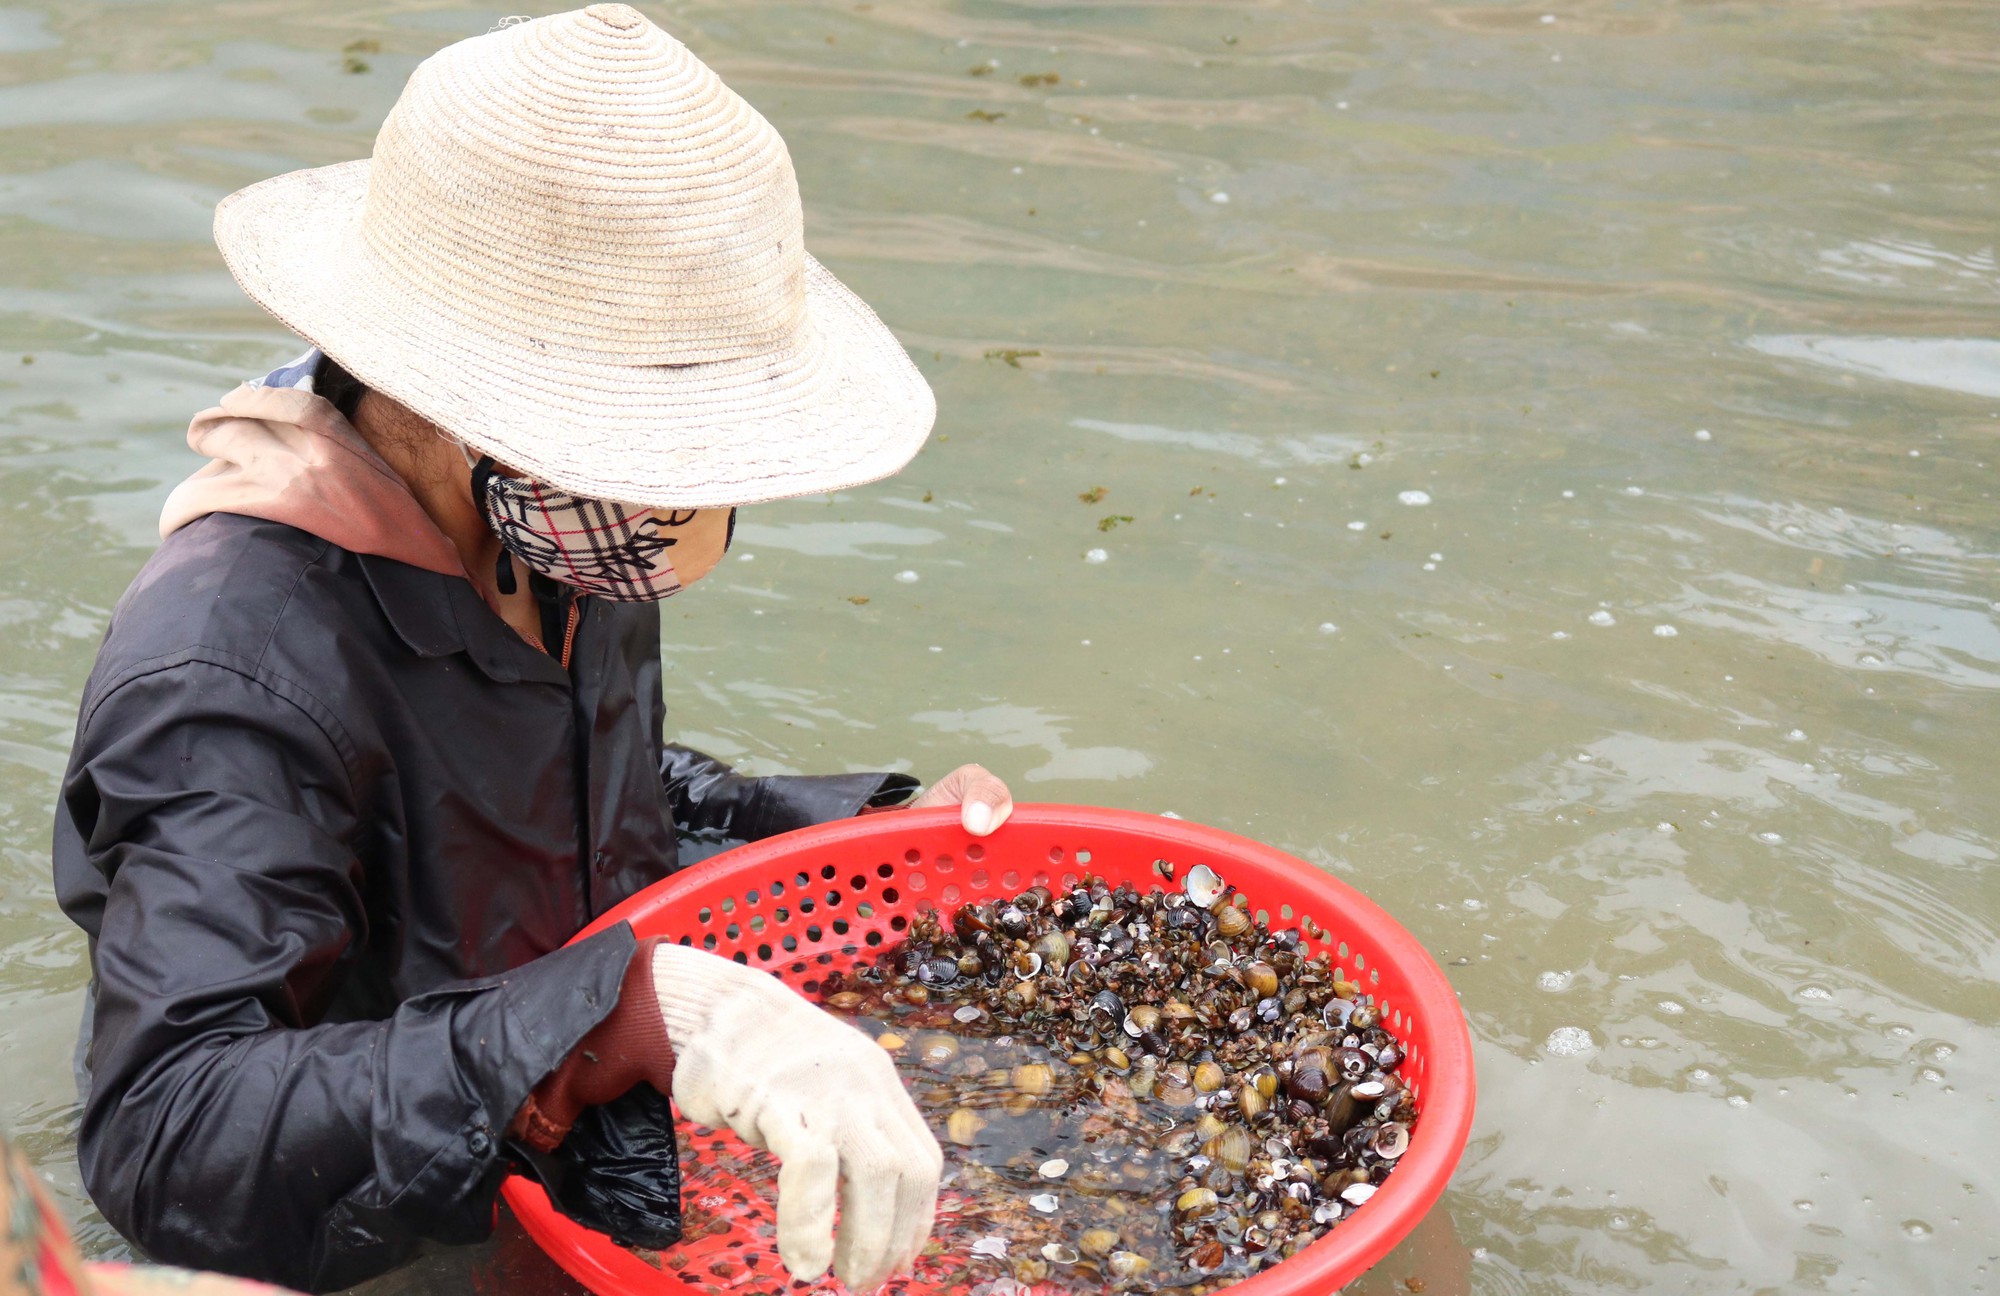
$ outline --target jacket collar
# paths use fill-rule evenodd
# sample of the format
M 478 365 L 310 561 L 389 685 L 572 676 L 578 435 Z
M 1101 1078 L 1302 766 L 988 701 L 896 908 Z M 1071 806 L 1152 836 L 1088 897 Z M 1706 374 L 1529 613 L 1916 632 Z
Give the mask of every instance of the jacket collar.
M 556 661 L 531 646 L 489 608 L 463 576 L 450 577 L 377 555 L 358 554 L 359 561 L 385 617 L 407 647 L 422 658 L 438 658 L 463 653 L 488 677 L 499 683 L 527 681 L 568 684 L 571 679 Z

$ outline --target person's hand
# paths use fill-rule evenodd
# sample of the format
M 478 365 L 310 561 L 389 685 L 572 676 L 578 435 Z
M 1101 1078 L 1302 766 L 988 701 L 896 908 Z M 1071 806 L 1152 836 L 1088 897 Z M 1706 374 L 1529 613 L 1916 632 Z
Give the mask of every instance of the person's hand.
M 942 1151 L 907 1095 L 887 1054 L 859 1031 L 814 1007 L 771 975 L 700 950 L 662 943 L 653 956 L 655 987 L 677 1059 L 672 1096 L 686 1118 L 713 1128 L 729 1128 L 745 1141 L 779 1157 L 778 1244 L 780 1257 L 797 1281 L 814 1279 L 832 1265 L 839 1279 L 857 1292 L 871 1289 L 913 1261 L 930 1235 L 942 1166 Z M 840 1213 L 839 1236 L 832 1238 L 837 1188 Z
M 909 808 L 916 809 L 957 805 L 961 807 L 961 822 L 966 830 L 976 836 L 988 835 L 1006 821 L 1013 809 L 1011 794 L 1002 780 L 977 764 L 968 764 L 960 767 L 935 783 L 911 803 Z

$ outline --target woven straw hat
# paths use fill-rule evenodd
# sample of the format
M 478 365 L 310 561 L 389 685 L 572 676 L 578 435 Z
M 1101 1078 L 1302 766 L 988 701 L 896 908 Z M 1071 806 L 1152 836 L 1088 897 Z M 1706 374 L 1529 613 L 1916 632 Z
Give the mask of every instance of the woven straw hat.
M 214 235 L 228 265 L 249 296 L 360 379 L 499 461 L 549 485 L 594 498 L 679 508 L 742 504 L 861 485 L 900 470 L 929 435 L 936 402 L 905 351 L 870 309 L 805 252 L 796 176 L 778 133 L 685 47 L 625 4 L 604 4 L 514 25 L 445 48 L 418 67 L 377 136 L 373 158 L 283 175 L 236 192 L 218 206 Z

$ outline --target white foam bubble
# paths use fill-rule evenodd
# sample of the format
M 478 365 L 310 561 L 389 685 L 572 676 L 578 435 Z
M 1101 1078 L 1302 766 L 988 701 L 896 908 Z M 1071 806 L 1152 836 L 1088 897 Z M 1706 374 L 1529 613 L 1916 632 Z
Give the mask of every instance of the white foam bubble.
M 1406 506 L 1423 506 L 1432 503 L 1432 497 L 1425 491 L 1418 489 L 1399 491 L 1398 500 Z
M 1544 1047 L 1546 1051 L 1560 1057 L 1580 1056 L 1594 1051 L 1598 1046 L 1588 1029 L 1575 1026 L 1565 1026 L 1554 1029 L 1547 1038 Z
M 1670 624 L 1658 624 L 1653 627 L 1652 632 L 1655 636 L 1665 638 L 1676 637 L 1679 633 L 1677 628 Z
M 1537 984 L 1542 991 L 1553 993 L 1560 993 L 1569 990 L 1574 982 L 1574 972 L 1567 970 L 1545 970 L 1538 975 Z
M 901 583 L 917 583 L 921 577 L 915 570 L 905 570 L 895 574 L 894 579 Z
M 1587 619 L 1591 624 L 1602 627 L 1608 627 L 1616 624 L 1616 618 L 1609 610 L 1599 609 L 1590 613 Z
M 1102 548 L 1092 548 L 1084 554 L 1083 559 L 1086 563 L 1099 564 L 1108 561 L 1108 551 Z

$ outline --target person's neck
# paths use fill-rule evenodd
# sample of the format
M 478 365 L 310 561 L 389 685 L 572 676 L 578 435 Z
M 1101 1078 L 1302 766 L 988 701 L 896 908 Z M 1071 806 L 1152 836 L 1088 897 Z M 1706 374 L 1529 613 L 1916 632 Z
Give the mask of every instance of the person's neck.
M 471 469 L 458 445 L 425 419 L 378 392 L 370 390 L 363 394 L 352 421 L 357 430 L 404 482 L 416 500 L 457 551 L 475 590 L 514 628 L 535 643 L 540 639 L 539 612 L 523 580 L 512 595 L 498 594 L 494 574 L 502 546 L 474 501 L 471 488 Z

